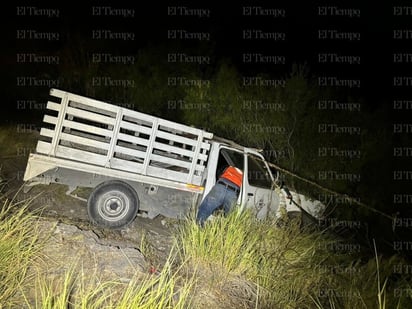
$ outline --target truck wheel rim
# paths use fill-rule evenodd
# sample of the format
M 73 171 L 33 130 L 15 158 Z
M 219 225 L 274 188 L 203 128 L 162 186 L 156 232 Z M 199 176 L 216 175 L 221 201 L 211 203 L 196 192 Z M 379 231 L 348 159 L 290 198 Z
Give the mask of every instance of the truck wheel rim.
M 110 191 L 102 196 L 98 203 L 98 210 L 99 214 L 104 220 L 113 222 L 118 221 L 126 216 L 130 208 L 130 201 L 127 196 L 123 193 L 118 191 Z

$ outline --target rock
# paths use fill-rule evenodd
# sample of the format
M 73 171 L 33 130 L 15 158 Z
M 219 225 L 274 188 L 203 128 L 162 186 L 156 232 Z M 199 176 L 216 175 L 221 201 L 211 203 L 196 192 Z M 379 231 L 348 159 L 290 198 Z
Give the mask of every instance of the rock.
M 163 235 L 154 231 L 148 231 L 132 226 L 125 230 L 89 230 L 96 227 L 87 224 L 83 225 L 80 221 L 74 221 L 69 224 L 61 222 L 54 218 L 38 218 L 35 228 L 39 236 L 39 240 L 43 245 L 41 251 L 35 255 L 35 259 L 29 268 L 22 290 L 14 296 L 20 308 L 36 308 L 43 301 L 48 301 L 39 294 L 39 290 L 52 291 L 51 297 L 55 298 L 64 294 L 64 289 L 70 289 L 70 296 L 74 299 L 81 298 L 81 291 L 93 291 L 109 282 L 110 288 L 110 294 L 113 299 L 119 296 L 130 282 L 139 281 L 151 275 L 158 275 L 161 268 L 169 254 L 167 250 L 168 244 L 172 240 L 171 236 Z M 150 244 L 161 244 L 161 249 L 151 248 L 147 253 L 152 255 L 145 257 L 138 248 L 141 244 L 142 234 Z M 157 229 L 153 224 L 147 224 L 151 229 Z M 67 284 L 68 274 L 70 283 L 68 288 Z
M 149 273 L 150 267 L 141 252 L 134 246 L 133 242 L 116 243 L 113 239 L 109 242 L 102 239 L 93 231 L 82 229 L 76 226 L 59 222 L 55 219 L 39 218 L 34 227 L 39 237 L 39 241 L 42 245 L 41 251 L 36 253 L 29 269 L 25 280 L 22 284 L 23 289 L 16 293 L 14 297 L 18 308 L 36 308 L 44 301 L 55 301 L 59 295 L 69 292 L 71 299 L 81 298 L 83 290 L 92 292 L 104 282 L 117 283 L 122 285 L 116 285 L 117 293 L 121 293 L 123 288 L 133 279 L 143 277 Z M 50 291 L 49 299 L 38 291 Z M 111 290 L 112 295 L 116 292 Z
M 121 279 L 121 281 L 129 280 L 139 272 L 147 272 L 148 266 L 144 257 L 138 249 L 130 244 L 107 244 L 101 241 L 95 232 L 88 230 L 83 230 L 73 225 L 52 221 L 45 221 L 39 223 L 41 232 L 41 236 L 45 241 L 44 247 L 41 253 L 41 258 L 47 266 L 46 272 L 48 277 L 52 277 L 59 276 L 62 272 L 71 269 L 81 270 L 82 273 L 88 274 L 98 278 L 103 281 Z

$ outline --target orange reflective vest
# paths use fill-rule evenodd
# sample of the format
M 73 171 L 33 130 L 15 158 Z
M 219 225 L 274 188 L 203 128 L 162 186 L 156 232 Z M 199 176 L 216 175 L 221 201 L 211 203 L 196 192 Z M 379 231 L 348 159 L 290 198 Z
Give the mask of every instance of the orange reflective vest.
M 224 171 L 221 176 L 221 178 L 224 178 L 232 182 L 238 186 L 241 187 L 242 183 L 243 173 L 240 169 L 230 166 L 224 170 Z

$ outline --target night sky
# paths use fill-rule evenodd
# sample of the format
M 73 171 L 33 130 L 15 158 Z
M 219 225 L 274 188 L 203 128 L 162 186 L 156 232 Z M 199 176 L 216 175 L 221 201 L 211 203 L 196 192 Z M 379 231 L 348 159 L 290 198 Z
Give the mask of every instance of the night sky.
M 223 58 L 234 64 L 241 74 L 248 76 L 264 73 L 277 78 L 284 76 L 294 64 L 306 64 L 312 76 L 317 76 L 319 82 L 341 89 L 362 99 L 362 113 L 368 113 L 383 107 L 387 111 L 386 120 L 379 124 L 393 134 L 393 150 L 382 165 L 391 164 L 407 171 L 412 165 L 412 145 L 410 137 L 412 130 L 412 6 L 410 1 L 393 1 L 389 4 L 380 4 L 370 1 L 341 1 L 300 1 L 245 1 L 234 4 L 199 2 L 191 4 L 180 1 L 161 3 L 151 1 L 135 5 L 111 1 L 83 1 L 82 5 L 74 2 L 63 5 L 56 1 L 51 4 L 18 1 L 7 10 L 5 34 L 2 51 L 3 123 L 24 121 L 28 123 L 41 121 L 42 109 L 21 106 L 27 101 L 44 102 L 51 87 L 33 84 L 40 80 L 54 81 L 53 87 L 58 88 L 59 82 L 55 75 L 66 60 L 55 56 L 69 47 L 78 51 L 86 62 L 95 62 L 98 56 L 101 62 L 110 62 L 107 54 L 122 56 L 123 62 L 149 46 L 157 50 L 163 61 L 173 54 L 179 54 L 179 47 L 192 48 L 193 54 L 211 61 L 205 68 L 212 70 Z M 411 207 L 412 199 L 404 189 L 404 199 Z M 408 188 L 411 179 L 401 184 Z M 395 192 L 387 192 L 390 201 Z M 120 68 L 128 64 L 118 63 Z
M 175 44 L 199 49 L 201 55 L 206 50 L 213 59 L 230 59 L 243 73 L 267 73 L 277 77 L 289 71 L 294 63 L 309 65 L 311 73 L 321 76 L 332 76 L 338 79 L 350 79 L 359 81 L 360 85 L 350 88 L 355 94 L 361 93 L 371 107 L 382 104 L 391 105 L 394 98 L 408 91 L 410 81 L 406 76 L 411 61 L 408 46 L 411 41 L 410 25 L 411 16 L 405 1 L 396 1 L 392 4 L 370 4 L 366 2 L 346 2 L 343 6 L 334 1 L 320 1 L 303 4 L 296 1 L 279 1 L 275 3 L 254 1 L 245 1 L 236 5 L 199 3 L 194 6 L 183 2 L 156 3 L 152 2 L 137 5 L 123 4 L 116 2 L 94 1 L 80 4 L 51 4 L 36 5 L 18 2 L 8 10 L 6 37 L 8 42 L 4 45 L 2 62 L 6 69 L 3 84 L 16 95 L 24 88 L 16 85 L 16 79 L 24 74 L 25 68 L 36 66 L 37 73 L 55 70 L 60 64 L 42 63 L 21 55 L 33 53 L 50 56 L 70 45 L 79 44 L 83 50 L 89 51 L 89 61 L 92 53 L 114 53 L 122 55 L 132 55 L 148 45 L 158 47 L 167 55 L 166 49 Z M 33 89 L 25 89 L 34 94 L 48 90 L 37 87 Z M 270 62 L 263 60 L 265 55 L 276 57 Z M 400 86 L 393 86 L 394 81 Z
M 391 85 L 390 71 L 397 68 L 393 61 L 393 53 L 406 51 L 411 34 L 407 31 L 410 23 L 406 1 L 383 5 L 359 3 L 340 5 L 333 1 L 322 1 L 303 4 L 295 1 L 284 1 L 270 4 L 264 2 L 250 1 L 232 5 L 200 3 L 195 6 L 189 6 L 181 2 L 155 3 L 134 6 L 129 4 L 122 5 L 116 2 L 93 1 L 89 3 L 65 5 L 58 4 L 50 5 L 17 4 L 10 8 L 8 19 L 10 26 L 7 30 L 9 56 L 13 56 L 10 52 L 52 52 L 61 48 L 74 35 L 82 37 L 91 46 L 102 43 L 103 49 L 111 50 L 116 49 L 126 53 L 132 53 L 150 44 L 166 44 L 177 40 L 184 45 L 206 45 L 214 47 L 214 55 L 229 57 L 241 67 L 247 66 L 242 59 L 242 53 L 253 52 L 286 56 L 286 66 L 295 62 L 308 63 L 314 70 L 321 71 L 343 72 L 360 78 L 369 91 L 376 82 L 380 86 Z M 359 65 L 349 65 L 336 59 L 322 60 L 318 57 L 323 53 L 338 53 L 362 57 Z M 167 32 L 184 29 L 174 38 Z M 196 38 L 196 34 L 207 34 L 207 38 Z

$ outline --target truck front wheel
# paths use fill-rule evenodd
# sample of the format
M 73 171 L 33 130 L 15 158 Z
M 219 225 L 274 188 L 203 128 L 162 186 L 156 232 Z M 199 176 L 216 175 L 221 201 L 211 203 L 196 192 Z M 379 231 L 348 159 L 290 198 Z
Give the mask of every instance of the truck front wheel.
M 88 198 L 87 207 L 89 218 L 93 223 L 102 227 L 114 229 L 124 227 L 132 222 L 135 218 L 137 214 L 139 206 L 139 202 L 138 197 L 134 189 L 128 184 L 121 181 L 114 180 L 99 184 L 93 191 Z

